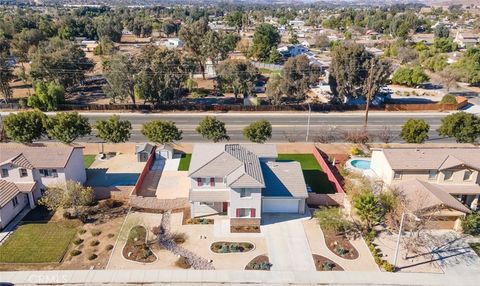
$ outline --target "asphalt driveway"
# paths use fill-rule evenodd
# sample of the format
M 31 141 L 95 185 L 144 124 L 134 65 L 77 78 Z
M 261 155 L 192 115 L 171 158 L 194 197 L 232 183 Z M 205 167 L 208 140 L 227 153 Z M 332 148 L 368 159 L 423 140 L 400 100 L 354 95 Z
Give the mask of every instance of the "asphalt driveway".
M 268 215 L 262 218 L 264 222 L 261 228 L 266 238 L 269 259 L 272 264 L 272 271 L 316 271 L 307 237 L 306 236 L 301 219 L 292 219 L 290 215 L 285 215 L 286 219 L 282 221 L 277 213 L 274 217 L 269 217 Z

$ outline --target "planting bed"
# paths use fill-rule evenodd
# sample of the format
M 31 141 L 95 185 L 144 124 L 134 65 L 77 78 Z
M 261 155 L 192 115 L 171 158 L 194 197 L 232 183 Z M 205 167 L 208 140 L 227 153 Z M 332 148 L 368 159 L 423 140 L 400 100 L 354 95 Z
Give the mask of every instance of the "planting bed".
M 131 229 L 126 243 L 123 249 L 123 255 L 126 259 L 138 262 L 146 263 L 150 263 L 156 261 L 157 259 L 155 255 L 147 244 L 147 230 L 142 226 L 136 226 Z
M 245 270 L 260 270 L 269 271 L 272 265 L 269 261 L 269 260 L 268 256 L 264 255 L 260 255 L 256 257 L 251 261 L 249 262 L 245 268 Z
M 359 255 L 358 252 L 344 235 L 340 235 L 330 232 L 325 232 L 325 241 L 328 248 L 334 253 L 340 257 L 346 259 L 350 259 L 352 260 L 358 258 Z
M 244 253 L 250 251 L 254 249 L 254 245 L 252 243 L 246 242 L 227 242 L 222 241 L 218 242 L 213 242 L 210 248 L 214 253 Z
M 334 262 L 327 258 L 320 255 L 315 254 L 311 255 L 313 256 L 314 261 L 317 271 L 343 271 L 344 269 L 340 266 Z

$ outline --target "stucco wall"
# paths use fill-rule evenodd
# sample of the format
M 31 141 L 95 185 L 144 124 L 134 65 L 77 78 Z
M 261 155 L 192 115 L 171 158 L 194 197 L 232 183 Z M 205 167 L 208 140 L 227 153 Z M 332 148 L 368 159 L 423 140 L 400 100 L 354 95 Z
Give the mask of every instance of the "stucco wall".
M 240 195 L 240 189 L 233 189 L 231 193 L 231 197 L 230 204 L 229 213 L 228 213 L 231 218 L 236 217 L 236 209 L 241 208 L 255 209 L 255 216 L 260 218 L 261 214 L 261 189 L 249 188 L 250 194 L 251 192 L 251 197 L 247 197 L 241 198 Z
M 7 203 L 4 207 L 0 209 L 0 229 L 2 229 L 19 213 L 28 205 L 28 195 L 23 193 L 20 193 L 16 196 L 18 200 L 18 205 L 15 206 L 17 207 L 13 207 L 13 202 L 11 201 Z
M 72 153 L 66 166 L 64 170 L 65 174 L 65 179 L 67 180 L 71 180 L 79 182 L 83 184 L 86 182 L 86 174 L 84 162 L 83 150 L 79 148 L 76 148 Z

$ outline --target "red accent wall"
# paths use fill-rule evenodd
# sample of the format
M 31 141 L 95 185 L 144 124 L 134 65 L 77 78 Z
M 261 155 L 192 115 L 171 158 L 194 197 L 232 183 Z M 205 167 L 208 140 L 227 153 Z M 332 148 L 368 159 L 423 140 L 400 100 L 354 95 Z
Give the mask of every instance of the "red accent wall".
M 314 147 L 312 152 L 322 169 L 327 175 L 328 178 L 334 187 L 337 193 L 345 193 L 345 192 L 340 181 L 339 177 L 337 177 L 338 171 L 336 167 L 331 165 L 326 158 L 328 158 L 325 153 L 315 147 Z
M 155 154 L 156 146 L 154 146 L 144 167 L 139 177 L 136 182 L 133 190 L 133 194 L 137 195 L 137 193 L 144 181 L 145 177 L 149 171 L 155 159 Z

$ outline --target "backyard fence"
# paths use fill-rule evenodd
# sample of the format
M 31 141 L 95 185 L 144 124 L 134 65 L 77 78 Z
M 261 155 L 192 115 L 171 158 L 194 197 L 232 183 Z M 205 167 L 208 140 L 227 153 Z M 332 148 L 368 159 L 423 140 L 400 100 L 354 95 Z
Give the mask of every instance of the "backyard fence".
M 137 195 L 138 191 L 143 183 L 145 178 L 145 177 L 150 170 L 151 166 L 153 163 L 155 159 L 155 154 L 156 146 L 154 146 L 144 167 L 136 182 L 132 192 L 133 195 Z
M 309 193 L 306 202 L 309 206 L 342 206 L 344 205 L 345 195 L 344 193 L 326 194 Z
M 328 156 L 320 150 L 318 148 L 314 147 L 312 152 L 317 161 L 320 165 L 322 169 L 327 175 L 328 179 L 331 183 L 336 191 L 336 193 L 340 193 L 344 194 L 345 192 L 341 183 L 341 176 L 338 171 L 336 167 L 331 165 L 328 161 Z

